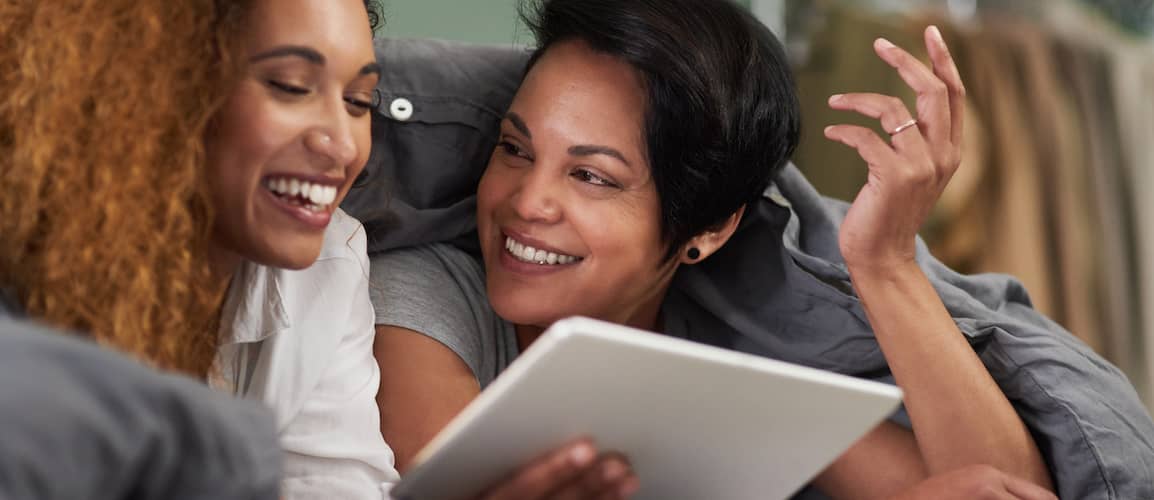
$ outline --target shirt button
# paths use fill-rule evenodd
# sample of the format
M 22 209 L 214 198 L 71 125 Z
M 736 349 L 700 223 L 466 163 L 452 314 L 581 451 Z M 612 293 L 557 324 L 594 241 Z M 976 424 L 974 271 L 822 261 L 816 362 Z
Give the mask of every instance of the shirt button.
M 402 98 L 398 98 L 393 100 L 390 106 L 390 113 L 393 118 L 399 121 L 407 121 L 412 117 L 414 109 L 413 110 L 413 105 L 408 99 Z

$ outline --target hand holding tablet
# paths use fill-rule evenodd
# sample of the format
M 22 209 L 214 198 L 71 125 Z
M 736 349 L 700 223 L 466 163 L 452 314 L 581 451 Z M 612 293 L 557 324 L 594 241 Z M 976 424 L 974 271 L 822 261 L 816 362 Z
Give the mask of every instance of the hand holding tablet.
M 414 467 L 393 490 L 394 497 L 430 500 L 462 498 L 502 479 L 523 464 L 583 435 L 592 438 L 599 448 L 619 451 L 628 457 L 642 485 L 634 499 L 699 498 L 787 498 L 895 409 L 902 397 L 898 388 L 578 317 L 557 322 L 439 434 L 416 458 Z

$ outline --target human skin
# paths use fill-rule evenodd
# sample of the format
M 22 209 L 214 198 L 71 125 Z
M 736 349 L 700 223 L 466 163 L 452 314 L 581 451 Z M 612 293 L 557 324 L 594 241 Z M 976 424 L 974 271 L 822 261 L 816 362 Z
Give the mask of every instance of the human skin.
M 694 264 L 685 251 L 692 246 L 705 258 L 726 242 L 742 213 L 692 239 L 672 262 L 663 261 L 657 225 L 659 206 L 640 151 L 642 96 L 635 73 L 627 65 L 570 41 L 551 47 L 525 79 L 502 126 L 501 140 L 478 190 L 478 223 L 490 302 L 501 317 L 514 323 L 521 348 L 528 346 L 553 321 L 576 313 L 657 331 L 660 301 L 677 266 Z M 886 422 L 864 437 L 816 479 L 815 485 L 837 498 L 888 498 L 914 488 L 936 476 L 975 464 L 986 464 L 1049 489 L 1051 485 L 1044 463 L 1026 428 L 959 331 L 913 258 L 917 231 L 960 162 L 961 124 L 964 90 L 952 60 L 936 29 L 927 29 L 925 43 L 933 61 L 932 70 L 901 49 L 880 40 L 874 50 L 919 94 L 919 127 L 907 128 L 888 143 L 862 127 L 834 126 L 826 132 L 830 138 L 857 148 L 870 167 L 870 182 L 855 201 L 841 229 L 839 243 L 857 291 L 898 383 L 904 389 L 914 431 Z M 394 444 L 401 467 L 480 391 L 470 370 L 451 350 L 416 332 L 379 324 L 375 352 L 386 376 L 378 400 L 405 403 L 382 409 L 382 429 Z M 913 118 L 896 98 L 870 94 L 849 94 L 831 99 L 831 106 L 880 119 L 889 131 Z M 546 253 L 527 256 L 526 245 Z M 920 488 L 930 490 L 946 482 L 936 481 Z

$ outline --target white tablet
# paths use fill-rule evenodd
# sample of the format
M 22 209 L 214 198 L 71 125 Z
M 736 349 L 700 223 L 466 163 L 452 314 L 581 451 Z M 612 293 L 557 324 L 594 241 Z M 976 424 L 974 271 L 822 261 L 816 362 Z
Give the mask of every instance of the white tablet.
M 580 436 L 590 436 L 600 449 L 621 451 L 628 457 L 641 483 L 637 499 L 783 499 L 796 492 L 865 433 L 894 411 L 902 396 L 899 388 L 583 318 L 573 318 L 556 323 L 418 454 L 411 470 L 391 492 L 396 499 L 455 500 L 477 492 L 512 473 L 520 466 Z

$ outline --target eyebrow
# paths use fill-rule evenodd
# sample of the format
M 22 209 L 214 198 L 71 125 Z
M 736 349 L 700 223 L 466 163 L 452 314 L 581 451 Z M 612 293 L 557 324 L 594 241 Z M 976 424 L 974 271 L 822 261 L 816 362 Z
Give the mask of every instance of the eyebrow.
M 508 112 L 505 117 L 514 127 L 529 139 L 532 139 L 532 135 L 524 120 L 515 112 Z
M 624 155 L 617 150 L 607 146 L 591 145 L 575 145 L 568 149 L 569 154 L 573 156 L 582 156 L 603 155 L 612 157 L 622 162 L 627 166 L 632 167 L 629 161 L 625 159 Z
M 283 57 L 298 57 L 307 61 L 313 64 L 323 66 L 326 62 L 326 58 L 316 50 L 309 47 L 301 46 L 280 46 L 253 56 L 249 61 L 253 63 L 269 59 Z
M 581 157 L 597 155 L 605 155 L 617 159 L 632 169 L 632 165 L 621 152 L 613 148 L 607 146 L 593 145 L 575 145 L 568 148 L 568 153 L 572 156 L 577 156 Z M 531 140 L 532 136 L 531 132 L 522 117 L 514 112 L 508 112 L 505 117 L 515 128 Z
M 376 75 L 379 79 L 382 74 L 382 66 L 378 63 L 375 62 L 364 65 L 359 72 L 357 76 Z
M 277 47 L 253 56 L 249 61 L 253 63 L 269 59 L 284 57 L 298 57 L 314 65 L 323 66 L 326 64 L 326 58 L 318 51 L 309 47 L 292 45 L 294 46 L 287 46 Z M 383 72 L 382 67 L 378 62 L 371 62 L 362 67 L 358 72 L 358 76 L 375 75 L 380 78 Z

